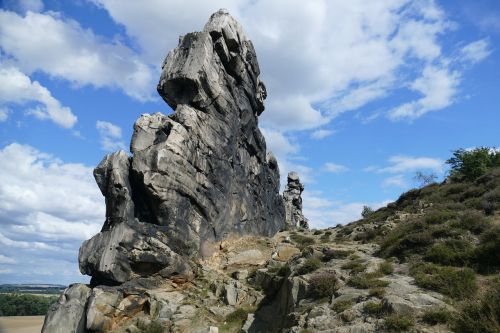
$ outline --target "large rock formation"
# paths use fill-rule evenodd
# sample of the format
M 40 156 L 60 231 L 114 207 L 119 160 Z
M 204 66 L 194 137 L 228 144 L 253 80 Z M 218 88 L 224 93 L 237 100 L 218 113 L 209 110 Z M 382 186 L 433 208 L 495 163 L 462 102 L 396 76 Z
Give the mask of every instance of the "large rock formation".
M 299 228 L 308 229 L 308 220 L 304 216 L 302 212 L 302 199 L 301 195 L 304 189 L 304 185 L 300 181 L 298 174 L 295 172 L 289 172 L 287 179 L 287 184 L 284 191 L 283 196 L 285 208 L 285 215 L 286 225 L 287 229 L 291 230 Z
M 266 151 L 266 143 L 258 127 L 258 116 L 264 111 L 265 87 L 259 78 L 260 71 L 252 42 L 246 37 L 240 25 L 226 11 L 221 10 L 211 16 L 203 31 L 191 33 L 181 37 L 178 45 L 165 59 L 158 89 L 159 94 L 176 111 L 168 117 L 160 113 L 143 115 L 136 121 L 131 146 L 132 157 L 121 151 L 106 156 L 93 173 L 106 201 L 106 220 L 101 233 L 84 243 L 80 250 L 80 271 L 93 276 L 98 282 L 121 283 L 134 277 L 157 273 L 190 274 L 185 257 L 211 254 L 217 243 L 232 234 L 241 235 L 249 234 L 271 236 L 284 227 L 284 206 L 279 191 L 279 167 L 272 153 Z

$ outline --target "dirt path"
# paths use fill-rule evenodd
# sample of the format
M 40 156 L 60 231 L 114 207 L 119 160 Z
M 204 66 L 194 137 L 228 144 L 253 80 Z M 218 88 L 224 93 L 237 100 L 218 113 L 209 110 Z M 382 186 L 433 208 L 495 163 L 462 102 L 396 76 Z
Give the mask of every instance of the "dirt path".
M 44 316 L 14 316 L 10 317 L 0 317 L 0 333 L 40 333 L 43 324 Z

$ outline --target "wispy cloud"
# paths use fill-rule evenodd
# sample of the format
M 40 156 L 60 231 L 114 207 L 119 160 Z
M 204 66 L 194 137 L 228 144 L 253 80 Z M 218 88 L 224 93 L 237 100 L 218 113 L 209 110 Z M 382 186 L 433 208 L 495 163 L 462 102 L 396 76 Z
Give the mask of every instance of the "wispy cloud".
M 311 138 L 316 140 L 320 140 L 335 134 L 335 132 L 334 130 L 330 130 L 320 129 L 321 130 L 316 130 L 311 133 Z
M 460 60 L 469 62 L 473 64 L 477 63 L 483 60 L 489 56 L 492 52 L 489 41 L 488 39 L 482 39 L 477 41 L 470 43 L 464 46 L 460 51 Z
M 374 170 L 378 172 L 387 173 L 401 173 L 414 171 L 421 170 L 432 170 L 438 172 L 442 172 L 444 168 L 444 161 L 439 159 L 427 157 L 414 157 L 408 156 L 398 155 L 390 157 L 388 161 L 391 165 L 381 168 L 376 168 L 374 167 L 370 168 L 370 171 Z
M 101 145 L 101 147 L 104 151 L 111 152 L 122 149 L 123 150 L 125 149 L 125 145 L 122 139 L 122 131 L 120 127 L 109 122 L 105 121 L 98 120 L 96 123 L 96 127 L 99 133 Z
M 326 163 L 325 162 L 324 168 L 326 171 L 334 173 L 339 173 L 344 172 L 349 170 L 349 168 L 343 165 L 330 162 Z

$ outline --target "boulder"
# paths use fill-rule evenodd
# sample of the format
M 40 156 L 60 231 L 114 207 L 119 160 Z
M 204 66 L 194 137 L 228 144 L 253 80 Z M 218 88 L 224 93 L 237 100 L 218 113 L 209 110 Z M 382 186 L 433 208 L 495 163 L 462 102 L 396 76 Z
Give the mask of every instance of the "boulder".
M 285 207 L 285 218 L 286 226 L 288 230 L 292 230 L 300 228 L 308 229 L 308 220 L 304 216 L 302 212 L 302 199 L 301 195 L 304 189 L 304 185 L 300 181 L 298 174 L 295 172 L 289 172 L 287 179 L 287 184 L 284 191 L 283 196 L 284 203 Z
M 83 243 L 79 252 L 80 271 L 84 274 L 91 275 L 95 284 L 104 283 L 122 283 L 132 278 L 142 276 L 149 276 L 157 273 L 163 277 L 180 276 L 191 278 L 193 273 L 187 259 L 171 250 L 169 246 L 171 240 L 168 236 L 167 228 L 146 223 L 136 222 L 125 222 L 117 225 L 111 229 L 100 233 Z
M 83 284 L 73 284 L 68 287 L 59 298 L 58 302 L 51 306 L 45 318 L 41 333 L 86 333 L 86 318 L 85 314 L 87 303 L 91 289 L 87 286 Z

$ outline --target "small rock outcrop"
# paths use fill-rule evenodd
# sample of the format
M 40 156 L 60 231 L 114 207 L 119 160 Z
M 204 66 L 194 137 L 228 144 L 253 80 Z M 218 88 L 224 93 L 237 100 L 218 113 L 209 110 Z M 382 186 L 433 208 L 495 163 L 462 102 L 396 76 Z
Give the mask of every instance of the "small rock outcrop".
M 285 207 L 285 217 L 286 225 L 287 229 L 291 230 L 301 228 L 308 229 L 308 220 L 304 216 L 302 212 L 302 199 L 301 195 L 304 189 L 304 185 L 300 181 L 298 174 L 295 172 L 289 172 L 287 179 L 287 184 L 284 191 L 283 196 L 284 203 Z

